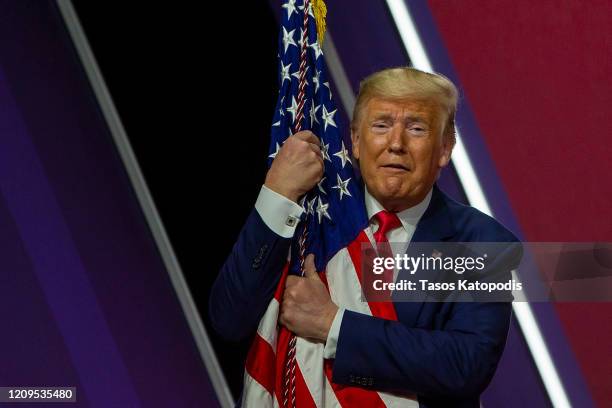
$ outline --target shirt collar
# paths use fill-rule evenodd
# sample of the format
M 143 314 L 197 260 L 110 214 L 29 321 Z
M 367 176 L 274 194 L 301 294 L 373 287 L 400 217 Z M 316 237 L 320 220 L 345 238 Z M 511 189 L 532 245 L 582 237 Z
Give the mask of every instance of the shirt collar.
M 411 227 L 414 228 L 428 207 L 431 200 L 432 192 L 432 188 L 421 202 L 414 206 L 397 213 L 396 214 L 400 220 L 404 229 L 407 230 Z M 372 221 L 375 214 L 386 209 L 370 194 L 366 186 L 365 191 L 365 204 L 369 220 Z

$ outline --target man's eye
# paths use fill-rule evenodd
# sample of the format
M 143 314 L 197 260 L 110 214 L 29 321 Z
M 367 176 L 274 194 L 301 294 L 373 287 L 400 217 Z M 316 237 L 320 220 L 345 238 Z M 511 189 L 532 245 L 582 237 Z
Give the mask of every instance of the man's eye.
M 375 123 L 373 126 L 374 128 L 379 129 L 384 129 L 388 127 L 388 125 L 384 123 Z

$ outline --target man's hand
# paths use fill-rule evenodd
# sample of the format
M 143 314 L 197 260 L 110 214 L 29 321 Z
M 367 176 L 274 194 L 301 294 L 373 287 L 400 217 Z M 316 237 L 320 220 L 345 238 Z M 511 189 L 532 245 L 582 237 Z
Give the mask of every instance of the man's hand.
M 323 174 L 324 166 L 318 138 L 311 131 L 301 131 L 288 138 L 280 149 L 273 162 L 266 176 L 265 186 L 295 202 L 304 194 L 310 190 L 321 178 Z
M 305 338 L 325 342 L 338 308 L 332 301 L 324 284 L 317 274 L 314 263 L 314 255 L 310 254 L 305 261 L 305 277 L 287 276 L 280 312 L 280 323 L 299 336 Z

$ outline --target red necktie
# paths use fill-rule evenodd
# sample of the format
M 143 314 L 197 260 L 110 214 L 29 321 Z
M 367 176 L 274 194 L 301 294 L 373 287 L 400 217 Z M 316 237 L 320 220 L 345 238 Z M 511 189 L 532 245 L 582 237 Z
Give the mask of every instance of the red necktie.
M 395 213 L 384 210 L 375 214 L 375 216 L 379 226 L 377 230 L 374 234 L 375 241 L 377 242 L 378 251 L 380 256 L 389 257 L 394 257 L 386 235 L 388 232 L 401 226 L 401 222 Z M 389 283 L 393 282 L 393 269 L 386 269 L 383 273 L 383 281 Z
M 389 242 L 385 234 L 390 231 L 401 226 L 401 222 L 395 213 L 384 210 L 374 214 L 379 226 L 374 236 L 376 242 L 380 243 Z

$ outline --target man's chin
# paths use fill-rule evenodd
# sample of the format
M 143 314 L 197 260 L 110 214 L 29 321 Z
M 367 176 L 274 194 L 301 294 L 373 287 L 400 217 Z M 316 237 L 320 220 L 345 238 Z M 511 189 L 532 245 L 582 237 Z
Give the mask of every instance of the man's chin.
M 379 195 L 381 199 L 390 200 L 397 200 L 407 196 L 407 195 L 410 190 L 409 186 L 403 178 L 399 177 L 388 177 L 381 183 L 379 190 Z
M 388 210 L 394 210 L 394 207 L 401 206 L 401 204 L 406 202 L 407 196 L 406 191 L 399 186 L 383 186 L 374 192 L 370 192 L 377 200 L 382 205 Z

